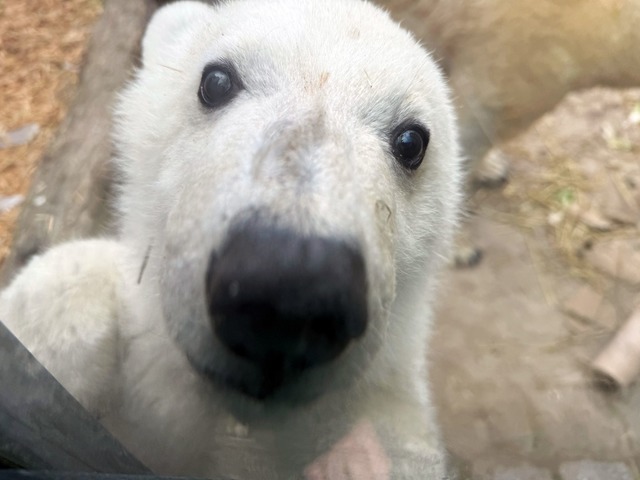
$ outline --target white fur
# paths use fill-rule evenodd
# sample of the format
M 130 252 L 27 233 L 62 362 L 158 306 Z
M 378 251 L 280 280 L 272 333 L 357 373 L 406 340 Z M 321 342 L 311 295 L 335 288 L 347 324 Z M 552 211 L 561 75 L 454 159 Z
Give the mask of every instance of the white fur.
M 33 261 L 0 296 L 0 317 L 50 371 L 130 449 L 156 472 L 205 476 L 216 472 L 246 478 L 287 478 L 298 473 L 357 421 L 372 421 L 391 458 L 395 478 L 443 478 L 444 456 L 429 399 L 425 369 L 427 337 L 438 274 L 449 250 L 459 208 L 460 170 L 453 116 L 443 79 L 427 53 L 379 9 L 360 0 L 233 0 L 213 7 L 189 1 L 162 8 L 152 19 L 143 43 L 143 66 L 118 103 L 116 136 L 123 182 L 120 198 L 121 232 L 117 240 L 80 241 L 59 246 Z M 230 221 L 257 207 L 295 231 L 356 240 L 363 250 L 368 274 L 370 319 L 366 334 L 329 365 L 316 368 L 276 399 L 259 402 L 205 380 L 195 372 L 184 354 L 203 365 L 236 371 L 240 366 L 213 335 L 204 300 L 204 279 L 209 253 L 221 244 Z M 234 65 L 244 85 L 236 98 L 217 111 L 205 111 L 196 95 L 204 66 L 221 58 Z M 405 172 L 390 152 L 390 131 L 409 118 L 420 121 L 430 128 L 431 139 L 423 165 L 416 172 Z

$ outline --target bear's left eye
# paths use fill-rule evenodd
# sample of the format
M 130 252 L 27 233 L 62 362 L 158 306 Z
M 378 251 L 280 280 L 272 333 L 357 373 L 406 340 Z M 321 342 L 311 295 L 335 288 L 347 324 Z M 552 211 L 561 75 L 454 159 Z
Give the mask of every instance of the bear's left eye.
M 421 165 L 430 139 L 430 131 L 418 124 L 409 124 L 397 128 L 392 136 L 392 152 L 396 159 L 406 168 L 410 170 L 415 170 Z
M 234 74 L 230 67 L 223 65 L 216 64 L 208 65 L 204 70 L 201 79 L 198 96 L 202 104 L 207 107 L 217 107 L 229 101 L 234 95 L 237 90 L 237 82 Z

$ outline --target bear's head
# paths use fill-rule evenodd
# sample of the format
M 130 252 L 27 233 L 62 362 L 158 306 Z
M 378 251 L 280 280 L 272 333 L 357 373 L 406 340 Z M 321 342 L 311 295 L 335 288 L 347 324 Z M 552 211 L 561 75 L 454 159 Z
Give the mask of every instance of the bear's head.
M 123 180 L 121 196 L 122 238 L 141 256 L 149 255 L 143 281 L 153 288 L 145 302 L 160 302 L 167 330 L 194 368 L 218 386 L 258 399 L 307 398 L 332 389 L 392 376 L 406 369 L 406 361 L 420 365 L 422 348 L 429 323 L 428 299 L 432 296 L 433 282 L 449 250 L 459 205 L 461 177 L 452 109 L 442 76 L 429 55 L 381 10 L 361 0 L 236 0 L 214 6 L 184 1 L 163 8 L 153 17 L 143 40 L 143 67 L 121 97 L 117 111 L 116 141 Z

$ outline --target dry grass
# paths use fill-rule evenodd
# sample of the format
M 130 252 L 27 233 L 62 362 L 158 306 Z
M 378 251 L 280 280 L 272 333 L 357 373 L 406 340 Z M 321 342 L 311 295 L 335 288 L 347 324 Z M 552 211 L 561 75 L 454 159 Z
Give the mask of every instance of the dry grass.
M 572 112 L 559 109 L 553 117 L 546 116 L 526 135 L 529 139 L 522 144 L 517 140 L 504 146 L 509 157 L 520 160 L 530 166 L 512 177 L 503 190 L 507 210 L 494 213 L 502 220 L 528 230 L 538 229 L 544 226 L 553 238 L 553 243 L 566 261 L 566 266 L 572 275 L 594 284 L 599 283 L 600 275 L 596 270 L 583 256 L 586 246 L 611 238 L 632 238 L 637 235 L 637 227 L 613 223 L 611 228 L 603 231 L 586 224 L 580 216 L 592 206 L 595 193 L 601 190 L 605 183 L 602 174 L 613 179 L 618 176 L 615 165 L 625 163 L 629 166 L 637 161 L 637 151 L 640 147 L 640 125 L 630 123 L 627 119 L 630 113 L 640 108 L 638 101 L 640 92 L 629 91 L 616 103 L 607 103 L 602 99 L 602 117 L 598 122 L 611 121 L 619 137 L 626 141 L 616 145 L 604 135 L 597 135 L 598 129 L 588 132 L 570 127 Z M 585 145 L 595 154 L 603 166 L 597 174 L 587 175 L 581 165 Z M 598 93 L 594 90 L 590 97 L 579 101 L 587 105 L 598 98 Z M 617 189 L 623 197 L 629 196 L 622 185 Z M 609 91 L 606 96 L 618 97 Z
M 29 145 L 0 149 L 0 196 L 26 193 L 31 175 L 66 111 L 68 103 L 74 92 L 83 55 L 91 28 L 96 18 L 102 12 L 102 3 L 98 0 L 0 0 L 0 132 L 10 131 L 31 123 L 39 124 L 41 131 Z M 17 208 L 8 213 L 0 215 L 0 262 L 9 251 L 11 234 L 18 212 Z

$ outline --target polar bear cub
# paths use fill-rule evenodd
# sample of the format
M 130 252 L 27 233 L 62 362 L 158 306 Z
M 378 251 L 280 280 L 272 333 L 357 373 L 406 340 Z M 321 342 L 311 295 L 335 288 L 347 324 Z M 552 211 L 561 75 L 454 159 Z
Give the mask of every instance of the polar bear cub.
M 443 78 L 428 54 L 381 10 L 361 0 L 229 0 L 216 6 L 180 1 L 157 11 L 143 39 L 143 66 L 118 101 L 115 136 L 121 180 L 118 206 L 122 219 L 118 238 L 65 243 L 36 258 L 22 271 L 0 297 L 0 317 L 56 378 L 150 468 L 161 473 L 265 479 L 279 478 L 445 478 L 445 460 L 428 393 L 425 364 L 431 312 L 438 276 L 449 251 L 459 209 L 461 173 L 454 119 Z

